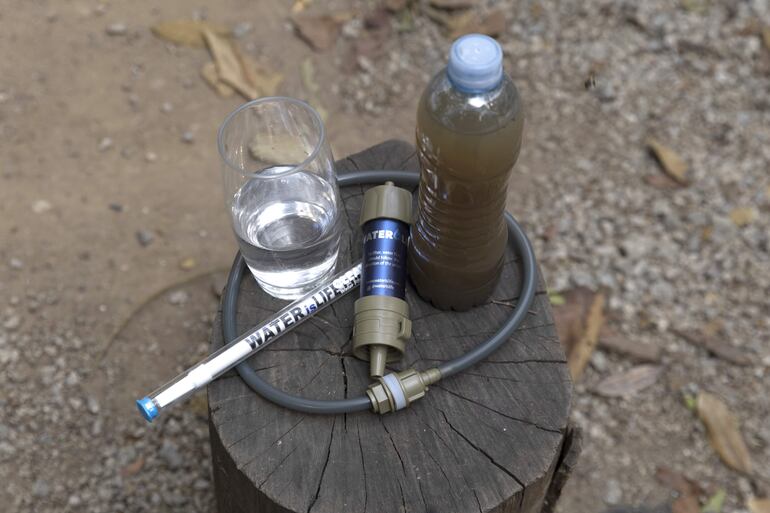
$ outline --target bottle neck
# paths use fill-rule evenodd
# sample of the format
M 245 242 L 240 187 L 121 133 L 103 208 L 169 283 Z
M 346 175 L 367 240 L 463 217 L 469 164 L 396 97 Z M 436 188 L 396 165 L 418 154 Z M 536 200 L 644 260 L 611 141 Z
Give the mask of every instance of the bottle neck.
M 444 71 L 446 77 L 452 88 L 466 95 L 476 96 L 479 95 L 485 95 L 498 89 L 499 89 L 503 81 L 504 76 L 501 69 L 500 75 L 496 79 L 495 83 L 488 84 L 484 87 L 475 87 L 471 84 L 467 82 L 453 78 L 451 67 L 449 65 Z

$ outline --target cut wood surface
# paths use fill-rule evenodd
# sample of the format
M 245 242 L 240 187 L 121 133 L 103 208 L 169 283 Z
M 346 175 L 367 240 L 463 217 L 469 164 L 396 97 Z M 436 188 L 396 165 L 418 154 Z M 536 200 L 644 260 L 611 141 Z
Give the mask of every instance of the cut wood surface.
M 541 511 L 546 496 L 559 497 L 551 485 L 554 472 L 560 476 L 554 483 L 560 489 L 570 468 L 559 468 L 564 461 L 574 464 L 574 454 L 566 459 L 561 450 L 579 445 L 565 442 L 571 393 L 569 371 L 554 328 L 549 301 L 542 284 L 526 319 L 511 340 L 486 361 L 457 376 L 433 385 L 426 396 L 405 410 L 383 416 L 367 412 L 334 416 L 301 414 L 275 405 L 254 394 L 233 371 L 208 386 L 213 467 L 219 513 L 260 511 L 269 512 L 533 512 Z M 354 294 L 349 294 L 249 360 L 261 377 L 287 391 L 314 399 L 338 399 L 362 395 L 370 382 L 367 364 L 352 357 L 351 348 Z M 403 361 L 393 369 L 428 368 L 468 351 L 494 333 L 511 312 L 519 291 L 520 268 L 511 250 L 499 284 L 488 304 L 462 313 L 438 311 L 420 299 L 410 285 L 407 292 L 413 323 L 413 334 Z M 368 169 L 418 169 L 414 150 L 407 142 L 389 141 L 338 162 L 338 173 Z M 286 304 L 263 293 L 249 274 L 242 283 L 238 306 L 238 328 L 244 331 Z M 344 268 L 360 257 L 360 230 L 357 223 L 364 187 L 356 186 L 341 189 L 347 230 L 340 252 Z M 212 331 L 212 351 L 222 345 L 221 322 L 217 318 Z

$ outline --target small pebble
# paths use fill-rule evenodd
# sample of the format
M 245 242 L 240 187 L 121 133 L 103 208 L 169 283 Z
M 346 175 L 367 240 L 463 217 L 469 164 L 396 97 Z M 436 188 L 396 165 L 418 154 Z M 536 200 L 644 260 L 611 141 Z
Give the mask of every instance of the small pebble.
M 89 397 L 87 401 L 87 406 L 88 410 L 90 413 L 95 415 L 99 413 L 100 409 L 99 403 L 98 402 L 95 398 L 91 397 Z
M 613 102 L 617 97 L 615 89 L 611 83 L 605 80 L 603 80 L 598 83 L 596 88 L 594 89 L 594 93 L 599 100 L 603 103 Z
M 21 316 L 14 314 L 7 318 L 3 324 L 4 328 L 9 331 L 15 331 L 21 324 Z
M 91 434 L 94 436 L 98 436 L 102 433 L 103 427 L 103 421 L 101 417 L 96 417 L 91 427 Z
M 148 162 L 153 163 L 151 162 L 156 162 L 158 158 L 157 154 L 151 151 L 148 151 L 145 155 L 145 160 Z
M 177 290 L 170 293 L 167 298 L 169 303 L 173 305 L 182 305 L 188 302 L 190 298 L 189 294 L 183 290 Z
M 33 212 L 37 214 L 41 214 L 50 211 L 52 207 L 51 203 L 44 199 L 40 199 L 33 203 L 32 208 Z
M 103 152 L 109 150 L 113 145 L 113 141 L 110 137 L 105 137 L 100 140 L 98 147 L 98 151 Z
M 148 230 L 140 230 L 136 232 L 136 236 L 137 240 L 142 247 L 146 247 L 150 245 L 154 241 L 155 237 L 154 233 Z
M 248 33 L 252 31 L 253 27 L 252 23 L 246 22 L 239 22 L 233 27 L 232 32 L 233 36 L 238 39 L 245 37 Z
M 173 111 L 173 104 L 167 101 L 162 103 L 161 107 L 161 111 L 165 113 L 169 113 Z
M 34 497 L 39 498 L 43 498 L 47 497 L 50 493 L 50 485 L 45 481 L 41 479 L 37 479 L 33 484 L 32 489 L 32 493 Z
M 576 286 L 583 287 L 593 288 L 594 284 L 594 281 L 590 273 L 582 270 L 577 270 L 573 272 L 571 277 Z
M 160 450 L 157 453 L 170 469 L 175 469 L 181 466 L 183 461 L 182 457 L 179 452 L 178 447 L 175 443 L 169 440 L 164 440 Z
M 0 441 L 0 462 L 13 457 L 16 453 L 16 448 L 8 442 L 4 441 Z
M 67 376 L 65 380 L 65 384 L 68 386 L 74 386 L 80 383 L 80 378 L 78 374 L 73 371 L 71 371 Z
M 124 209 L 122 205 L 117 203 L 113 203 L 109 204 L 110 211 L 111 210 L 118 213 L 123 212 Z
M 186 504 L 188 499 L 184 496 L 178 493 L 174 492 L 166 492 L 163 499 L 166 505 L 171 506 L 180 506 Z
M 181 138 L 182 142 L 186 143 L 187 144 L 193 144 L 195 139 L 195 137 L 192 131 L 186 131 L 182 134 Z
M 113 23 L 107 26 L 105 30 L 106 34 L 110 36 L 124 36 L 127 32 L 127 24 L 120 22 L 116 22 L 118 23 Z
M 198 490 L 206 490 L 210 488 L 210 482 L 203 479 L 197 479 L 193 484 L 193 489 Z
M 606 372 L 608 368 L 608 361 L 606 355 L 601 351 L 596 350 L 591 356 L 590 364 L 597 372 L 602 373 Z
M 622 499 L 622 490 L 618 481 L 614 479 L 609 479 L 606 484 L 606 489 L 604 499 L 605 503 L 609 505 L 616 505 L 620 503 Z
M 9 261 L 9 266 L 13 269 L 21 269 L 25 266 L 24 265 L 23 261 L 17 258 L 11 258 Z
M 650 292 L 654 300 L 663 304 L 670 303 L 674 299 L 676 292 L 674 288 L 670 283 L 663 281 L 659 281 L 652 285 Z

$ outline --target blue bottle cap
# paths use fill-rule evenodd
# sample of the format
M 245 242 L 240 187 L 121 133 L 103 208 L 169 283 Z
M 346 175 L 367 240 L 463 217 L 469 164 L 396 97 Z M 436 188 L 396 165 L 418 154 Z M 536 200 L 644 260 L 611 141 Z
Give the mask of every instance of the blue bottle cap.
M 136 401 L 137 408 L 146 420 L 150 422 L 158 415 L 159 411 L 155 403 L 150 397 L 145 397 Z
M 494 89 L 501 81 L 503 74 L 502 59 L 503 55 L 502 48 L 493 38 L 480 34 L 468 34 L 456 39 L 451 48 L 447 70 L 449 79 L 455 87 L 465 92 L 484 92 Z

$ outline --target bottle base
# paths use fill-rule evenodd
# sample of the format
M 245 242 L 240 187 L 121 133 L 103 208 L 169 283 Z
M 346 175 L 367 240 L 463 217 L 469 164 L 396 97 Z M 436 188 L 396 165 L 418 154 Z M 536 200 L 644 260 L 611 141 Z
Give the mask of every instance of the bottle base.
M 421 298 L 441 310 L 466 311 L 482 304 L 491 296 L 499 280 L 502 268 L 502 259 L 496 267 L 491 279 L 480 285 L 464 287 L 463 282 L 467 283 L 471 280 L 463 280 L 463 273 L 458 271 L 451 273 L 451 279 L 447 280 L 435 276 L 431 276 L 421 271 L 417 263 L 412 258 L 409 262 L 409 277 L 417 292 Z M 453 286 L 445 286 L 441 283 L 453 283 Z

